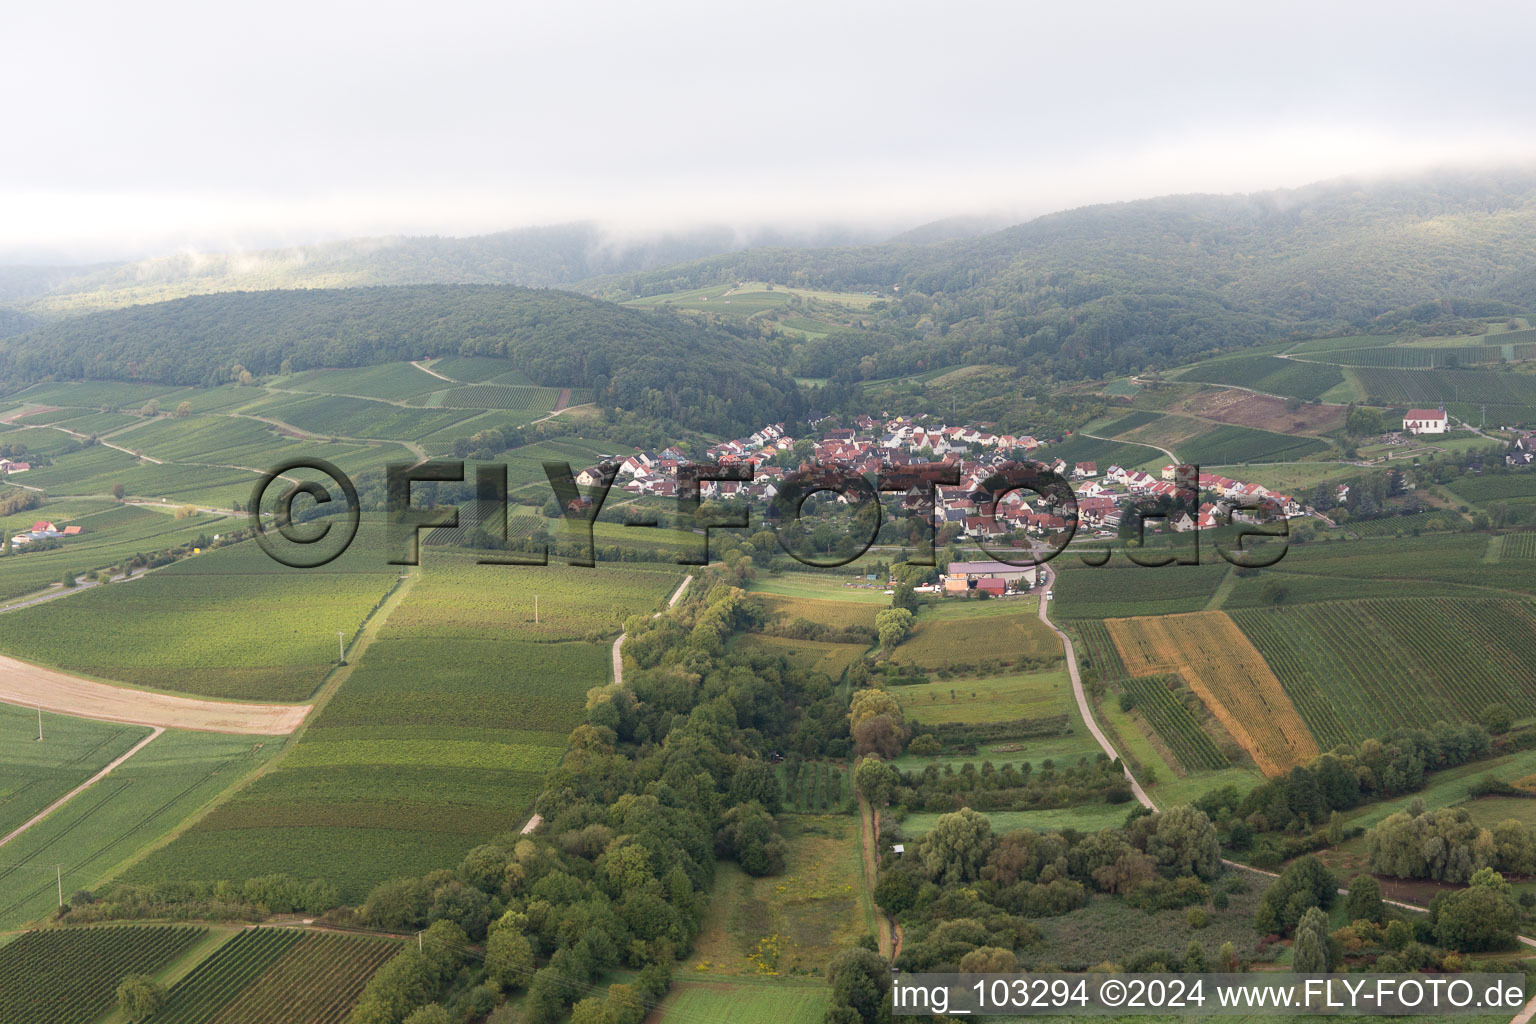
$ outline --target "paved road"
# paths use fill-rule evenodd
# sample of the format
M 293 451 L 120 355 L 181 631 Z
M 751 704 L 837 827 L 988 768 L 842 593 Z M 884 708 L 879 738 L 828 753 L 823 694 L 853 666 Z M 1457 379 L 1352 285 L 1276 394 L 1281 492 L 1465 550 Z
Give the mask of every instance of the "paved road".
M 1051 622 L 1048 613 L 1050 603 L 1044 595 L 1054 587 L 1056 580 L 1056 573 L 1047 565 L 1042 567 L 1045 577 L 1045 583 L 1040 598 L 1039 619 L 1059 636 L 1064 646 L 1066 661 L 1076 702 L 1085 725 L 1106 754 L 1115 759 L 1121 758 L 1097 724 L 1085 693 L 1076 661 L 1074 645 L 1070 637 Z M 1149 809 L 1156 810 L 1155 805 L 1132 774 L 1126 762 L 1122 758 L 1125 774 L 1134 795 L 1141 805 Z
M 163 729 L 156 727 L 150 734 L 87 780 L 51 804 L 12 832 L 0 839 L 1 848 L 40 822 L 46 817 L 80 793 L 97 783 L 163 733 Z

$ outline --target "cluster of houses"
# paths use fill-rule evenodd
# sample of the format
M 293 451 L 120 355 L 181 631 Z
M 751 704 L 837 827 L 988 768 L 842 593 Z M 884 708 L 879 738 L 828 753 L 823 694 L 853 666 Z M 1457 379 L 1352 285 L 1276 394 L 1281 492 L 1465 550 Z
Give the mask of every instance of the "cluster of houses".
M 30 529 L 12 536 L 11 541 L 13 547 L 18 547 L 44 540 L 76 536 L 82 532 L 82 528 L 77 525 L 69 525 L 60 529 L 51 521 L 42 520 L 35 522 Z
M 14 461 L 8 458 L 0 458 L 0 473 L 9 474 L 28 471 L 32 468 L 30 462 L 22 461 Z
M 1020 547 L 1072 528 L 1066 509 L 1033 492 L 1020 489 L 995 497 L 985 485 L 999 464 L 1028 456 L 1042 443 L 1028 435 L 997 434 L 976 426 L 931 426 L 901 416 L 883 423 L 861 415 L 853 427 L 828 429 L 818 438 L 795 439 L 787 435 L 784 423 L 769 424 L 748 436 L 708 447 L 705 458 L 723 465 L 753 465 L 752 482 L 704 481 L 700 493 L 707 498 L 740 498 L 750 502 L 768 503 L 778 494 L 791 459 L 782 454 L 796 450 L 797 439 L 811 444 L 800 449 L 810 463 L 872 474 L 894 468 L 942 465 L 958 470 L 959 485 L 940 485 L 936 490 L 935 520 L 941 529 L 953 523 L 959 536 L 977 540 L 1009 541 Z M 1040 462 L 1073 484 L 1080 526 L 1105 534 L 1117 530 L 1129 503 L 1187 492 L 1192 481 L 1178 481 L 1176 466 L 1165 466 L 1159 475 L 1112 464 L 1101 473 L 1096 462 L 1071 462 L 1047 457 Z M 1253 519 L 1276 515 L 1291 517 L 1307 514 L 1302 505 L 1287 495 L 1218 475 L 1201 473 L 1197 488 L 1208 497 L 1194 513 L 1180 513 L 1169 524 L 1177 532 L 1215 527 L 1228 518 Z M 677 468 L 689 458 L 674 446 L 658 453 L 638 451 L 617 461 L 618 487 L 635 496 L 675 497 Z M 593 467 L 576 476 L 583 487 L 600 481 L 602 472 Z M 907 509 L 919 508 L 924 496 L 915 487 L 902 501 Z M 988 576 L 968 576 L 965 589 L 975 589 Z M 1009 573 L 1000 584 L 1007 588 L 1022 578 Z M 1268 512 L 1257 513 L 1243 509 L 1262 501 Z

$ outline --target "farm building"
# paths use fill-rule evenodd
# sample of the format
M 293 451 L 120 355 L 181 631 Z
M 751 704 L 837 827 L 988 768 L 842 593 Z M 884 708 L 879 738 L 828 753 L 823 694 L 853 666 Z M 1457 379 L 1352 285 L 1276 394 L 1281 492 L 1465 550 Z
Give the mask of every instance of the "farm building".
M 1403 429 L 1412 434 L 1442 434 L 1448 431 L 1448 419 L 1445 410 L 1441 408 L 1437 410 L 1414 409 L 1407 412 L 1403 420 Z
M 970 590 L 983 589 L 995 594 L 1003 593 L 1008 589 L 1027 589 L 1035 584 L 1037 577 L 1037 568 L 1032 566 L 1018 566 L 998 561 L 951 562 L 944 578 L 945 593 L 962 593 Z

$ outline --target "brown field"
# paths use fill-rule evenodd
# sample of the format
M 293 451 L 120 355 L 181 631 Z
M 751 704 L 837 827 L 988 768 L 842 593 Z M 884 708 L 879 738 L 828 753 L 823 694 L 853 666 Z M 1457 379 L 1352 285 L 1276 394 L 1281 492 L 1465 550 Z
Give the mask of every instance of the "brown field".
M 1345 406 L 1322 404 L 1318 405 L 1304 404 L 1293 410 L 1288 409 L 1286 400 L 1230 389 L 1200 393 L 1183 403 L 1182 410 L 1203 418 L 1289 434 L 1318 434 L 1337 429 L 1343 425 L 1347 410 Z
M 1225 613 L 1217 611 L 1174 615 L 1106 620 L 1106 625 L 1131 677 L 1178 673 L 1267 776 L 1276 776 L 1320 753 L 1313 737 L 1261 654 Z

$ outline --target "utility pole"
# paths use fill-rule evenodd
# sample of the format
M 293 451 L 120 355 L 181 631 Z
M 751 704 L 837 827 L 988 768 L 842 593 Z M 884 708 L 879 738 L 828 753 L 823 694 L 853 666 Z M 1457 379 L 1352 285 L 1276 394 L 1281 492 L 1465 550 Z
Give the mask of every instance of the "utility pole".
M 338 631 L 338 648 L 339 652 L 338 659 L 338 665 L 346 665 L 345 659 L 344 636 L 343 631 Z
M 62 889 L 62 869 L 60 864 L 56 864 L 58 884 L 58 904 L 61 910 L 63 906 Z
M 535 624 L 539 624 L 539 595 L 534 594 L 535 614 Z
M 37 740 L 40 742 L 44 740 L 42 713 L 40 704 L 37 709 L 38 717 L 38 735 Z
M 418 952 L 422 951 L 422 932 L 418 930 Z

